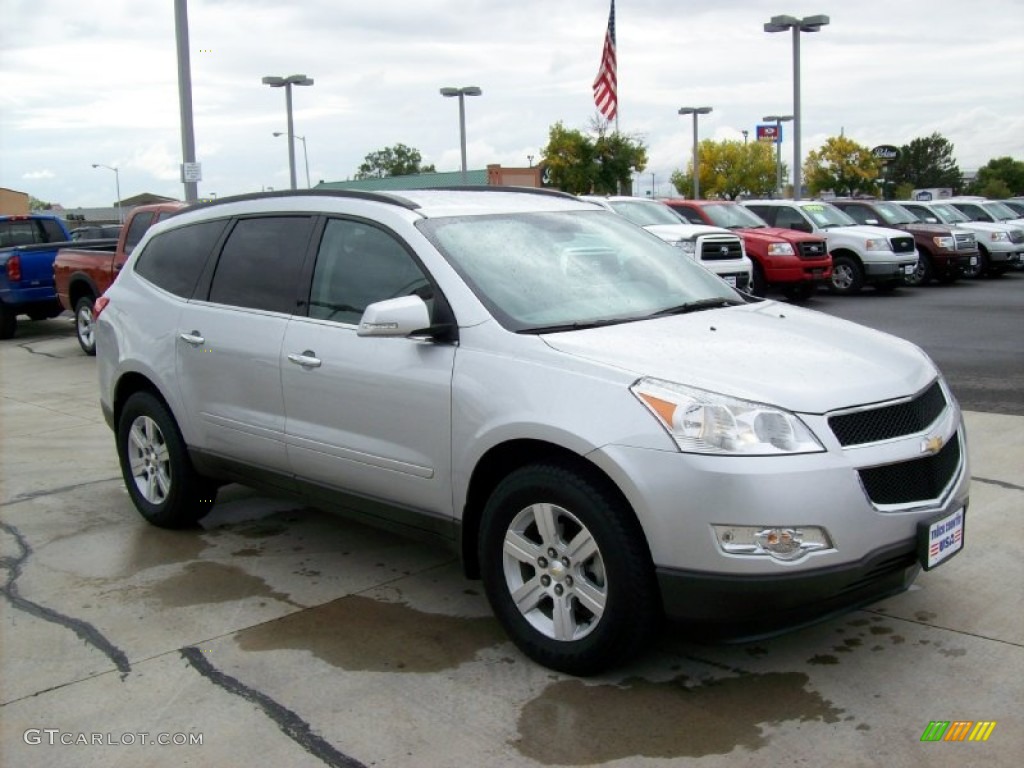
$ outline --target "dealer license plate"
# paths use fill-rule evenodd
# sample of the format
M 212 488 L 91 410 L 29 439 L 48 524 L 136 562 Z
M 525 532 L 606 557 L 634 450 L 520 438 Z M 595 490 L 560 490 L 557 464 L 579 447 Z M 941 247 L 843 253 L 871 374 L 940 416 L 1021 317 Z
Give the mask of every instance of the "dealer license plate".
M 971 256 L 970 259 L 970 265 L 975 267 L 978 263 L 978 257 L 976 256 Z
M 737 283 L 737 278 L 733 275 L 724 276 L 725 281 L 732 287 L 736 287 Z
M 916 266 L 914 265 L 906 265 L 902 268 L 905 275 L 911 275 L 915 272 Z
M 918 549 L 922 567 L 926 570 L 930 570 L 944 562 L 962 549 L 964 543 L 965 509 L 961 508 L 934 521 L 919 523 L 918 532 L 919 545 Z

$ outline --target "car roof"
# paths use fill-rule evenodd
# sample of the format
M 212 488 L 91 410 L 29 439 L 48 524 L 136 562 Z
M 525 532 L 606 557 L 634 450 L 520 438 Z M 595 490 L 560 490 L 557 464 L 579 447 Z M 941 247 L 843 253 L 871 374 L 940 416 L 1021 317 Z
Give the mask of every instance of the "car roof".
M 321 210 L 325 213 L 344 210 L 343 202 L 355 200 L 390 205 L 411 211 L 424 218 L 451 216 L 483 215 L 501 213 L 596 210 L 595 206 L 576 197 L 559 191 L 525 187 L 460 187 L 456 188 L 404 189 L 375 192 L 366 192 L 347 190 L 287 190 L 226 197 L 198 204 L 182 210 L 181 214 L 197 212 L 221 212 L 225 215 L 260 212 Z

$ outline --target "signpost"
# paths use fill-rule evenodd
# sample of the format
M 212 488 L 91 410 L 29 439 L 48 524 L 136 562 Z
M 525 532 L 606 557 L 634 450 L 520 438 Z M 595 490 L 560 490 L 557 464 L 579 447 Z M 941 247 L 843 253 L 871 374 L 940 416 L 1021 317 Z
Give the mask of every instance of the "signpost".
M 780 144 L 782 141 L 782 135 L 781 124 L 758 124 L 756 127 L 756 135 L 757 141 Z

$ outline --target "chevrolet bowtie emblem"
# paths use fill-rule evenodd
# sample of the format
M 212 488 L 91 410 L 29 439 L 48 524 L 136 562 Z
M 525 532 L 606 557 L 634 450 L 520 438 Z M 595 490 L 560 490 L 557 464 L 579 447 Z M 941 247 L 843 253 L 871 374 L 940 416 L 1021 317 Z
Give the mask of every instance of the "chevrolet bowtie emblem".
M 921 453 L 932 455 L 937 454 L 942 448 L 944 444 L 942 437 L 938 436 L 932 436 L 922 441 L 921 446 Z

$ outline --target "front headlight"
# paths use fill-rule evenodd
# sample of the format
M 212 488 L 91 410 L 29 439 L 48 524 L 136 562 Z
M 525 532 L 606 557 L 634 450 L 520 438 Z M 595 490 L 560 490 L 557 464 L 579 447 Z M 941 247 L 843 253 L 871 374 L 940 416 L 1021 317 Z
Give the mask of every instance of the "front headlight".
M 951 236 L 935 236 L 933 239 L 934 244 L 939 248 L 951 250 L 955 248 L 955 238 Z
M 767 252 L 769 256 L 792 256 L 796 254 L 791 244 L 787 243 L 770 243 Z
M 876 238 L 866 240 L 866 250 L 871 251 L 888 251 L 892 249 L 888 240 L 883 238 Z
M 690 257 L 694 257 L 696 252 L 696 242 L 692 240 L 687 240 L 683 239 L 675 242 L 672 244 L 679 248 Z
M 790 412 L 768 405 L 742 400 L 711 392 L 653 378 L 644 378 L 632 385 L 631 391 L 652 413 L 684 452 L 729 455 L 773 455 L 821 452 L 825 449 L 798 417 Z
M 992 232 L 990 237 L 991 241 L 996 242 L 1010 242 L 1010 238 L 1009 233 L 1005 232 Z

